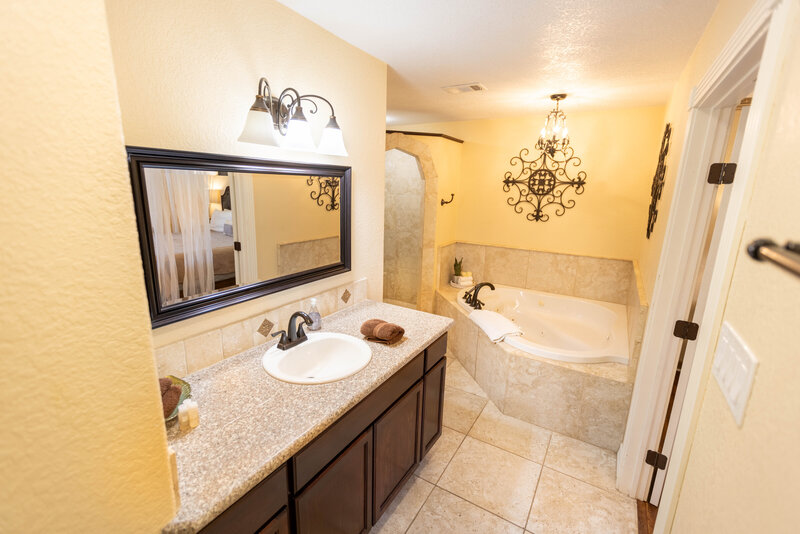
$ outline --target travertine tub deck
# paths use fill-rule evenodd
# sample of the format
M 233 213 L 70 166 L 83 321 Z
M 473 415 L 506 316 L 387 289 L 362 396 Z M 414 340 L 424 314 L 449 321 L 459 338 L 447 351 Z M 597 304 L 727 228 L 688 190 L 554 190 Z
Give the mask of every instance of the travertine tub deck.
M 428 344 L 446 332 L 452 323 L 451 319 L 387 304 L 366 301 L 324 318 L 322 331 L 345 333 L 360 338 L 359 327 L 366 319 L 379 318 L 402 325 L 406 332 L 402 341 L 392 347 L 369 342 L 373 356 L 367 367 L 352 376 L 337 382 L 317 385 L 297 385 L 279 381 L 268 375 L 261 365 L 262 355 L 275 341 L 254 348 L 184 378 L 192 385 L 192 397 L 200 406 L 200 426 L 182 434 L 174 423 L 167 430 L 168 441 L 177 454 L 181 504 L 176 516 L 164 529 L 165 533 L 198 531 L 278 467 L 423 350 Z

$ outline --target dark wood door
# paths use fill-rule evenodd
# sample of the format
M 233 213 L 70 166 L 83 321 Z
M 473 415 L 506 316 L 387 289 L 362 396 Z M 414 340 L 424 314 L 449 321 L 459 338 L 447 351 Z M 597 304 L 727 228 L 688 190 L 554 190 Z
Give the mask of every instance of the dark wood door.
M 446 368 L 446 358 L 442 358 L 436 365 L 427 372 L 424 378 L 424 398 L 422 424 L 422 434 L 421 457 L 424 457 L 438 439 L 441 434 L 442 428 L 444 393 Z
M 413 472 L 420 459 L 421 422 L 423 398 L 423 382 L 418 382 L 374 423 L 374 473 L 373 522 L 377 522 L 403 484 Z
M 285 509 L 266 525 L 259 530 L 257 534 L 288 534 L 290 533 L 288 517 L 288 511 Z
M 372 486 L 372 426 L 349 446 L 324 470 L 308 485 L 296 499 L 296 509 L 297 529 L 299 534 L 357 534 L 367 532 L 371 526 Z

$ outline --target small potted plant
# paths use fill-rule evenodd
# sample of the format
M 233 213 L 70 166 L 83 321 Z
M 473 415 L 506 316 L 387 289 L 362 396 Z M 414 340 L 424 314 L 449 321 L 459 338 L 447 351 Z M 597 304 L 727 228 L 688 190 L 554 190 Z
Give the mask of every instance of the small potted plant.
M 465 287 L 473 285 L 472 272 L 463 271 L 462 262 L 463 264 L 463 257 L 460 259 L 454 257 L 454 263 L 453 270 L 454 274 L 452 279 L 451 284 L 457 287 Z

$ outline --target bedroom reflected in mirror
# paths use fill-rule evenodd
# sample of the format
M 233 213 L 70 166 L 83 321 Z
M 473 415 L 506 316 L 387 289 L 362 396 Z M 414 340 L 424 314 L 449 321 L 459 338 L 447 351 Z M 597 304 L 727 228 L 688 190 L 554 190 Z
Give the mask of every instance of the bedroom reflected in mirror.
M 234 157 L 129 147 L 129 157 L 148 295 L 154 327 L 349 270 L 349 168 L 273 162 Z

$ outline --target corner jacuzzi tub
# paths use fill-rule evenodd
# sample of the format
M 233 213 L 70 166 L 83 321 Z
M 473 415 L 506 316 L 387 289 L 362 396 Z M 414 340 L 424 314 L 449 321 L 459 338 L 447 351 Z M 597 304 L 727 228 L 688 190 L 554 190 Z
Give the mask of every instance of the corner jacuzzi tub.
M 627 311 L 624 305 L 511 287 L 495 284 L 496 291 L 484 286 L 479 293 L 479 298 L 484 304 L 483 309 L 497 312 L 514 322 L 522 331 L 523 335 L 507 336 L 503 341 L 513 347 L 534 355 L 560 361 L 576 363 L 594 363 L 613 362 L 627 365 L 629 360 L 627 332 Z M 458 303 L 469 313 L 473 311 L 463 299 L 466 289 L 458 293 Z

